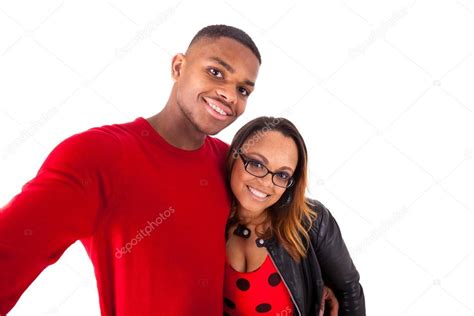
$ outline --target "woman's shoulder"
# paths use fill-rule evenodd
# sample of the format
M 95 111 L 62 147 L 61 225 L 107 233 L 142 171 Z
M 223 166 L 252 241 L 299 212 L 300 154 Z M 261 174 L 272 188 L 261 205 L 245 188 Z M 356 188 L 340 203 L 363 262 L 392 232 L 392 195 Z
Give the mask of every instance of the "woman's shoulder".
M 312 218 L 310 224 L 307 220 L 305 224 L 311 227 L 305 226 L 309 228 L 309 233 L 312 238 L 316 238 L 322 234 L 324 234 L 328 227 L 332 223 L 333 219 L 332 215 L 326 206 L 321 202 L 315 199 L 306 198 L 306 203 L 309 208 L 314 212 L 314 216 Z
M 314 211 L 318 213 L 320 213 L 324 211 L 324 209 L 326 209 L 324 205 L 319 201 L 318 200 L 307 197 L 306 198 L 306 204 Z
M 312 216 L 311 226 L 313 226 L 319 223 L 329 214 L 329 210 L 324 206 L 324 204 L 319 201 L 315 199 L 309 198 L 307 197 L 305 200 L 307 207 L 309 207 L 313 213 L 314 216 Z

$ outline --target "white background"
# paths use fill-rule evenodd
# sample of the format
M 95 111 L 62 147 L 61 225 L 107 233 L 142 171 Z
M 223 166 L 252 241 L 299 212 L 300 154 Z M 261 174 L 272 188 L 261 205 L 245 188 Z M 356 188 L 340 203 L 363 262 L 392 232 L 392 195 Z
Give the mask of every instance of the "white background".
M 260 49 L 263 61 L 255 92 L 250 98 L 246 112 L 236 123 L 217 136 L 228 142 L 237 129 L 250 119 L 260 115 L 286 116 L 296 124 L 307 141 L 310 157 L 310 195 L 322 201 L 336 216 L 359 273 L 365 291 L 368 315 L 472 315 L 474 310 L 473 271 L 473 187 L 474 107 L 473 0 L 445 1 L 214 1 L 57 1 L 0 1 L 0 205 L 6 204 L 36 172 L 52 148 L 68 136 L 95 126 L 132 121 L 138 116 L 148 117 L 158 112 L 166 102 L 171 88 L 170 63 L 173 54 L 184 51 L 194 34 L 205 25 L 221 23 L 237 26 L 251 35 Z M 75 243 L 58 262 L 45 270 L 24 294 L 10 315 L 100 315 L 92 266 L 81 244 Z

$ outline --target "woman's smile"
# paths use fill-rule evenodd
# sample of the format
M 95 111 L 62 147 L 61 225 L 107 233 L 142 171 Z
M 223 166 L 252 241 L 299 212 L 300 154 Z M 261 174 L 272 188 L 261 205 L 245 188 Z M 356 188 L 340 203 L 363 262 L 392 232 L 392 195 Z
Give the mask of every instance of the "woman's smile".
M 267 194 L 253 187 L 247 185 L 248 191 L 249 191 L 251 196 L 258 201 L 266 201 L 270 196 L 270 194 Z

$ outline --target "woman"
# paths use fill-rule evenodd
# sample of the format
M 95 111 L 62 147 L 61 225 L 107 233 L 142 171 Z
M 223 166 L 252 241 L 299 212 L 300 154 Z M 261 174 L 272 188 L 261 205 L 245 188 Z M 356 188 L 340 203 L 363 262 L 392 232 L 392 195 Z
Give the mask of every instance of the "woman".
M 230 189 L 233 194 L 232 210 L 226 229 L 226 250 L 227 256 L 224 293 L 224 311 L 229 315 L 318 315 L 323 291 L 323 285 L 329 286 L 334 292 L 339 302 L 339 315 L 365 315 L 365 301 L 357 270 L 354 266 L 343 240 L 337 224 L 331 214 L 320 202 L 305 198 L 307 182 L 307 153 L 305 144 L 295 125 L 283 118 L 261 117 L 249 122 L 238 131 L 232 142 L 227 159 Z

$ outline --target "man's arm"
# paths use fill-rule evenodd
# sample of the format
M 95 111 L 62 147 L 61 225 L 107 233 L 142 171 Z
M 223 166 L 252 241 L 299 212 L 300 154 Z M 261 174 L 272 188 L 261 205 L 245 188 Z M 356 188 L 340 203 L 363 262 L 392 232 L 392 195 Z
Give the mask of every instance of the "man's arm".
M 332 316 L 338 316 L 339 304 L 335 295 L 333 291 L 329 288 L 325 286 L 323 288 L 323 293 L 320 304 L 320 309 L 319 316 L 323 316 L 327 315 Z
M 47 266 L 57 261 L 66 249 L 77 240 L 91 235 L 98 224 L 107 201 L 107 195 L 110 190 L 107 168 L 111 167 L 117 158 L 113 156 L 117 151 L 117 141 L 99 130 L 95 131 L 91 130 L 68 138 L 54 149 L 43 164 L 35 178 L 24 185 L 21 192 L 6 205 L 0 209 L 0 315 L 5 314 L 12 309 L 22 294 L 41 272 Z

